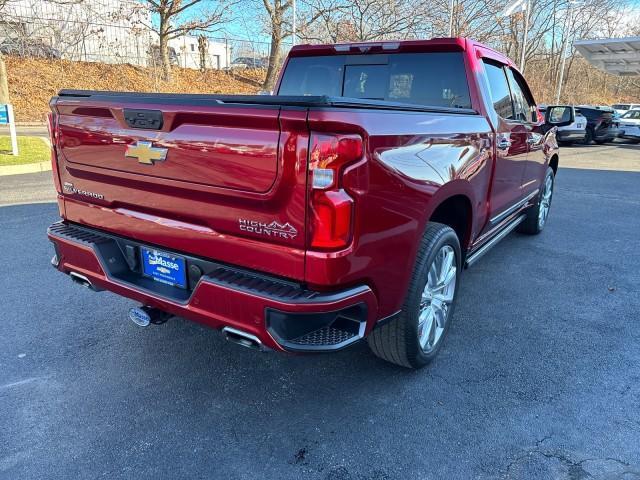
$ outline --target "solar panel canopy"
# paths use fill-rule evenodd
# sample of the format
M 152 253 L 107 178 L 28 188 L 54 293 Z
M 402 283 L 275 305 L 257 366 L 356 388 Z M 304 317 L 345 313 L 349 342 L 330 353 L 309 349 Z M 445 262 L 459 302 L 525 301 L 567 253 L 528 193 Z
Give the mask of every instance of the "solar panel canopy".
M 582 40 L 574 42 L 574 46 L 581 55 L 585 57 L 587 61 L 598 68 L 610 74 L 622 76 L 629 76 L 640 75 L 640 37 L 628 37 L 626 38 L 598 39 L 594 40 Z

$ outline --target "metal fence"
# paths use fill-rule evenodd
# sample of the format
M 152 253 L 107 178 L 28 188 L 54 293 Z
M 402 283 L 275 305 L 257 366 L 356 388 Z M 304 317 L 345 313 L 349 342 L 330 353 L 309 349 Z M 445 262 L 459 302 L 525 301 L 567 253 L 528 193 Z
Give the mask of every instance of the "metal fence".
M 0 14 L 0 50 L 3 54 L 28 57 L 58 58 L 79 61 L 137 65 L 154 67 L 160 64 L 159 38 L 152 26 L 151 12 L 140 3 L 116 0 L 102 0 L 87 2 L 69 3 L 41 0 L 8 0 Z M 169 58 L 172 65 L 192 69 L 219 69 L 253 67 L 262 68 L 266 66 L 270 43 L 205 34 L 201 35 L 185 35 L 169 40 Z

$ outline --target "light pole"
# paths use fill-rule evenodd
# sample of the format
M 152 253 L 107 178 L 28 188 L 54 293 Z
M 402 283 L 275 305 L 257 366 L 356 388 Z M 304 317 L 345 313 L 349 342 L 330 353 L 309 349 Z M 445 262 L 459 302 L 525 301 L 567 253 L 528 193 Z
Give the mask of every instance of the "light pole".
M 296 34 L 297 36 L 296 27 L 296 0 L 292 0 L 292 16 L 293 14 L 292 23 L 292 45 L 296 45 Z
M 451 37 L 453 36 L 453 27 L 454 7 L 454 1 L 456 0 L 450 0 L 450 12 L 449 27 L 449 31 L 448 36 Z
M 523 4 L 522 8 L 524 13 L 524 30 L 523 35 L 521 56 L 520 63 L 520 69 L 524 74 L 525 62 L 525 57 L 527 41 L 529 24 L 529 2 L 530 1 L 526 0 Z
M 557 91 L 555 103 L 559 103 L 562 89 L 562 85 L 564 80 L 564 74 L 566 59 L 567 48 L 569 41 L 571 30 L 571 25 L 572 5 L 578 2 L 569 1 L 568 6 L 567 15 L 565 23 L 565 37 L 562 50 L 559 82 L 557 87 Z

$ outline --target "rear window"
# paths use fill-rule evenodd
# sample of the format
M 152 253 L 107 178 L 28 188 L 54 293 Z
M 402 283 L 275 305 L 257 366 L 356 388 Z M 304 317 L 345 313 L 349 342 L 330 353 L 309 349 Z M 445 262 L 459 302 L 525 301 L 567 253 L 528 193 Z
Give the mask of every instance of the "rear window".
M 616 104 L 612 106 L 612 108 L 617 109 L 624 110 L 628 110 L 630 107 L 630 105 L 626 104 Z
M 308 96 L 322 95 L 377 100 L 433 106 L 460 108 L 471 108 L 471 103 L 462 53 L 454 52 L 432 53 L 411 53 L 380 55 L 347 55 L 300 57 L 293 57 L 288 61 L 278 93 L 279 95 Z

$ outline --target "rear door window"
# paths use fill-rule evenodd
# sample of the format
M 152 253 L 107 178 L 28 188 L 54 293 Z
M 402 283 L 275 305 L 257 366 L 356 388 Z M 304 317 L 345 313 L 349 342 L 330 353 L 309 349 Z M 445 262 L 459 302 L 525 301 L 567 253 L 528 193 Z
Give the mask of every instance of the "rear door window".
M 436 52 L 432 53 L 403 53 L 383 55 L 346 55 L 303 57 L 294 57 L 289 59 L 277 94 L 298 96 L 317 95 L 337 96 L 362 99 L 383 100 L 403 103 L 456 108 L 471 108 L 471 103 L 463 55 L 458 52 Z
M 510 68 L 506 68 L 507 75 L 512 93 L 515 115 L 516 120 L 524 122 L 534 122 L 537 120 L 537 116 L 535 112 L 535 104 L 528 93 L 528 90 L 521 75 Z
M 486 77 L 488 83 L 494 109 L 499 116 L 505 119 L 515 119 L 511 95 L 504 69 L 502 65 L 485 60 L 484 65 Z

